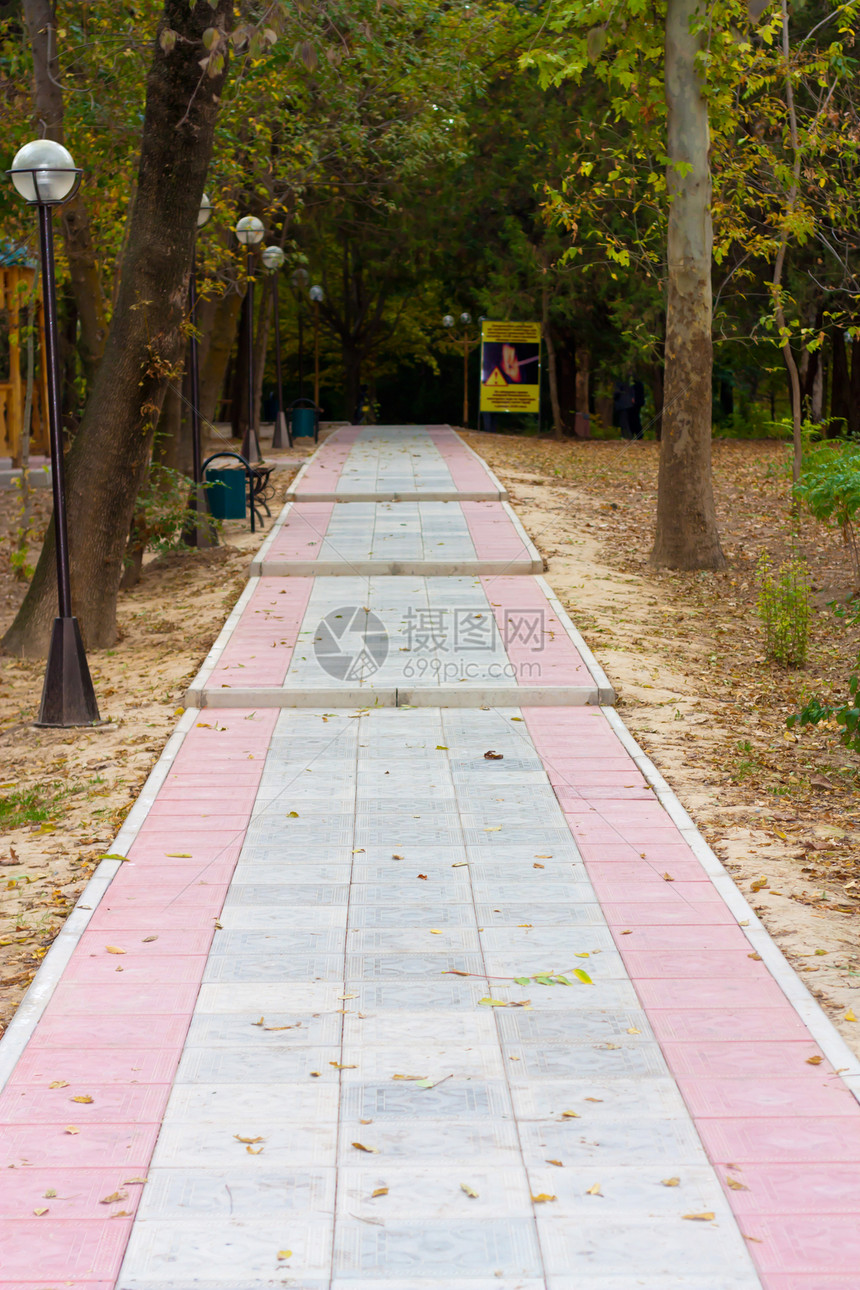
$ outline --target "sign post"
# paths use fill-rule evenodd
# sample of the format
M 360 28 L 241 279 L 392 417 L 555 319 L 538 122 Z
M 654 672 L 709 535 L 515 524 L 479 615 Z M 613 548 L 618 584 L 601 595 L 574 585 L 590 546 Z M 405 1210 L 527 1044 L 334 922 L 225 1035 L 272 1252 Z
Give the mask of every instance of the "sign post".
M 485 320 L 482 322 L 480 412 L 531 413 L 540 415 L 541 327 L 539 323 L 522 323 Z

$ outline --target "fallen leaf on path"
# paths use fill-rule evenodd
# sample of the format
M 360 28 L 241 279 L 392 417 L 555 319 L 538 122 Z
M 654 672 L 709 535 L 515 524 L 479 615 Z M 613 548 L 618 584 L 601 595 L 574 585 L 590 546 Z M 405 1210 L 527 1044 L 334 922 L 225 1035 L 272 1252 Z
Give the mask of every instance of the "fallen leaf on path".
M 247 1153 L 253 1155 L 257 1155 L 263 1152 L 264 1148 L 262 1147 L 255 1149 L 249 1145 L 245 1148 Z
M 462 1191 L 471 1198 L 479 1198 L 479 1193 L 474 1188 L 467 1184 L 460 1184 Z
M 40 1207 L 33 1210 L 34 1216 L 43 1216 L 49 1212 L 49 1207 Z
M 68 1099 L 73 1102 L 83 1104 L 92 1104 L 94 1100 L 92 1096 L 88 1095 L 77 1095 Z
M 126 950 L 122 948 L 110 945 L 105 947 L 106 951 L 110 954 L 117 955 L 124 955 L 126 952 Z
M 71 1135 L 76 1135 L 80 1133 L 80 1129 L 75 1126 L 70 1125 L 66 1126 L 64 1132 Z
M 847 1012 L 844 1015 L 844 1020 L 850 1022 L 856 1022 L 857 1018 L 853 1010 L 849 1008 Z
M 379 1187 L 373 1190 L 370 1197 L 374 1198 L 384 1196 L 389 1194 L 389 1188 L 386 1186 L 382 1187 Z
M 379 1154 L 379 1149 L 374 1147 L 368 1146 L 356 1141 L 350 1144 L 356 1149 L 366 1153 Z
M 680 1177 L 675 1176 L 667 1179 L 662 1180 L 662 1185 L 668 1187 L 675 1187 L 680 1185 Z
M 56 1190 L 50 1187 L 44 1194 L 44 1198 L 49 1199 L 56 1198 L 57 1194 Z
M 581 1118 L 580 1114 L 572 1110 L 566 1110 L 562 1112 L 562 1118 Z
M 823 1056 L 817 1055 L 806 1059 L 806 1063 L 813 1065 L 820 1065 L 823 1061 Z
M 127 1192 L 116 1191 L 101 1199 L 99 1203 L 104 1204 L 111 1204 L 126 1200 L 128 1196 Z
M 290 1259 L 293 1255 L 293 1251 L 285 1249 L 278 1251 L 277 1256 L 278 1260 L 282 1261 Z
M 750 890 L 753 892 L 757 892 L 768 887 L 768 880 L 766 876 L 762 876 L 750 883 Z
M 54 1089 L 63 1088 L 69 1086 L 69 1081 L 61 1080 L 57 1080 L 52 1082 L 49 1086 L 50 1089 Z
M 564 1167 L 562 1161 L 554 1159 L 547 1159 L 547 1163 L 560 1168 Z
M 599 1196 L 603 1196 L 600 1183 L 596 1183 L 586 1190 L 585 1194 Z
M 244 1137 L 234 1133 L 234 1138 L 241 1143 L 254 1144 L 265 1141 L 264 1136 L 248 1137 Z
M 715 1217 L 715 1213 L 711 1211 L 704 1211 L 706 1212 L 686 1214 L 681 1217 L 686 1220 L 704 1222 L 709 1221 L 713 1221 Z
M 502 760 L 504 755 L 497 752 L 493 750 L 488 750 L 484 755 L 484 759 L 489 760 Z
M 727 1186 L 731 1189 L 736 1191 L 745 1190 L 750 1190 L 747 1186 L 738 1180 L 731 1177 L 727 1176 L 725 1180 Z
M 557 1200 L 557 1195 L 546 1193 L 539 1193 L 537 1194 L 532 1194 L 531 1200 L 535 1203 L 543 1203 Z

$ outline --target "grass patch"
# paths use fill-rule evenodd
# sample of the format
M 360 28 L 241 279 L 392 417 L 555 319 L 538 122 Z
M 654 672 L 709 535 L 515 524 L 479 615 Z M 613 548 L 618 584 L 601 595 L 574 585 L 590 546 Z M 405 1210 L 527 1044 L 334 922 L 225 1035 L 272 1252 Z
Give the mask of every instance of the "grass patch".
M 0 830 L 12 829 L 31 824 L 40 824 L 51 820 L 61 799 L 65 794 L 59 785 L 55 783 L 26 789 L 5 795 L 0 795 Z

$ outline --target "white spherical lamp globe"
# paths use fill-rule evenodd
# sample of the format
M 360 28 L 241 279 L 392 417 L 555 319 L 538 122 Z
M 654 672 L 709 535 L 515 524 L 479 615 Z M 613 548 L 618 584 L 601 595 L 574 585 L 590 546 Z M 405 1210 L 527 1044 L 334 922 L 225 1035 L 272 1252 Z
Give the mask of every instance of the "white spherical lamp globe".
M 286 258 L 283 250 L 277 246 L 269 246 L 264 249 L 261 256 L 264 266 L 271 270 L 278 270 L 284 263 Z
M 75 188 L 78 173 L 73 158 L 65 147 L 50 140 L 44 139 L 33 141 L 23 146 L 15 156 L 10 172 L 14 186 L 23 198 L 30 204 L 60 204 L 68 198 Z
M 235 230 L 236 235 L 240 243 L 247 246 L 256 245 L 262 241 L 265 233 L 264 224 L 255 216 L 245 216 L 238 221 Z

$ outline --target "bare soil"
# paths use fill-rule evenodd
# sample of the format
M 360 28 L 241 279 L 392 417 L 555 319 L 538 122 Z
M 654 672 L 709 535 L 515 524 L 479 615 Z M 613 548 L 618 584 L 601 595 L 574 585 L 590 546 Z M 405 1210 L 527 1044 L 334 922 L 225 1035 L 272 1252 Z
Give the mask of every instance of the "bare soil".
M 860 1051 L 860 826 L 860 758 L 842 746 L 835 727 L 786 728 L 786 719 L 815 694 L 844 696 L 859 651 L 860 631 L 835 615 L 828 602 L 849 606 L 854 590 L 849 555 L 838 533 L 791 511 L 789 447 L 770 441 L 714 441 L 714 478 L 719 524 L 729 568 L 723 573 L 681 573 L 651 569 L 659 444 L 607 441 L 560 443 L 521 436 L 464 434 L 507 486 L 519 515 L 547 562 L 549 580 L 619 692 L 619 711 L 638 741 L 665 776 L 739 887 L 856 1054 Z M 808 563 L 814 609 L 808 663 L 804 668 L 783 668 L 767 658 L 758 606 L 757 564 L 763 551 L 777 568 L 795 552 Z

